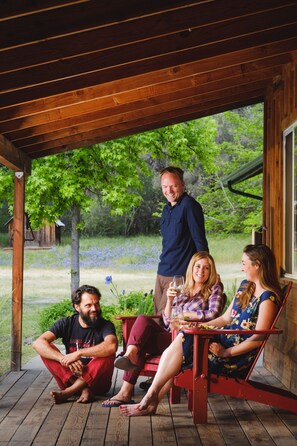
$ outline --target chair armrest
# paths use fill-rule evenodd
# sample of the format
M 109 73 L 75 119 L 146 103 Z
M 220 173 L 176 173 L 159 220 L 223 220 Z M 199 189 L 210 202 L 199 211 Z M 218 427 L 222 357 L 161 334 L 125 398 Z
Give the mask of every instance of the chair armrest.
M 124 316 L 115 316 L 115 319 L 118 320 L 123 320 L 121 321 L 129 320 L 133 320 L 137 318 L 137 315 L 133 316 L 128 316 L 122 315 Z M 163 316 L 159 315 L 147 315 L 147 317 L 157 319 L 159 319 Z
M 283 331 L 284 330 L 275 328 L 266 330 L 250 330 L 228 329 L 204 329 L 188 328 L 184 328 L 183 331 L 188 334 L 191 334 L 206 337 L 212 337 L 219 334 L 251 334 L 249 335 L 258 334 L 268 334 L 266 335 L 275 334 L 279 334 L 283 332 Z

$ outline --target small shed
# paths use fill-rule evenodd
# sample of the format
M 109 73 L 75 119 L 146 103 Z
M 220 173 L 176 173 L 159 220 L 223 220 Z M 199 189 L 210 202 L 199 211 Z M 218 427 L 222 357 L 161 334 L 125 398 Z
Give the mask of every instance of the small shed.
M 32 230 L 29 217 L 27 213 L 25 213 L 24 224 L 25 237 L 24 246 L 27 247 L 51 247 L 57 245 L 61 243 L 61 228 L 66 226 L 63 222 L 59 220 L 52 224 L 47 223 L 41 228 L 37 230 Z M 9 239 L 9 246 L 13 247 L 13 216 L 5 225 L 8 227 Z

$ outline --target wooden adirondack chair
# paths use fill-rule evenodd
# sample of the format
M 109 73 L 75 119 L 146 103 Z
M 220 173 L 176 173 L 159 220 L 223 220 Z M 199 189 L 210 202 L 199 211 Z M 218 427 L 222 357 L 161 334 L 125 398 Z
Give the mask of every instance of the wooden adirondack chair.
M 188 389 L 188 406 L 192 413 L 194 423 L 199 423 L 203 424 L 207 423 L 207 407 L 208 393 L 215 393 L 258 402 L 284 409 L 292 412 L 297 413 L 297 396 L 290 392 L 275 387 L 251 380 L 250 376 L 263 349 L 270 334 L 278 334 L 283 331 L 274 327 L 285 304 L 292 287 L 292 281 L 285 288 L 282 304 L 270 330 L 250 330 L 250 334 L 265 334 L 267 335 L 259 351 L 257 356 L 251 366 L 247 375 L 244 379 L 216 375 L 208 373 L 208 350 L 209 340 L 215 335 L 219 333 L 239 334 L 241 333 L 246 334 L 248 330 L 217 330 L 187 329 L 184 331 L 194 335 L 194 351 L 193 368 L 188 370 L 183 371 L 176 376 L 174 380 L 175 385 L 181 387 Z
M 161 355 L 156 356 L 147 354 L 145 363 L 143 368 L 140 373 L 140 376 L 144 376 L 153 377 L 157 371 Z M 132 327 L 137 317 L 138 316 L 118 316 L 115 318 L 122 321 L 123 347 L 125 348 Z M 180 402 L 180 393 L 181 389 L 174 384 L 170 391 L 170 401 L 173 405 Z M 176 332 L 168 333 L 170 332 L 165 332 L 160 334 L 160 335 L 164 337 L 164 345 L 167 341 L 168 345 L 173 340 L 176 335 Z M 160 320 L 160 315 L 154 315 L 152 316 L 148 316 L 154 319 Z
M 144 366 L 140 373 L 141 376 L 145 376 L 154 377 L 158 367 L 161 355 L 157 356 L 147 354 L 146 361 Z M 137 317 L 138 316 L 117 316 L 116 319 L 122 321 L 123 344 L 124 350 L 132 327 Z M 173 405 L 180 402 L 180 388 L 174 385 L 170 391 L 170 401 Z M 172 333 L 166 332 L 162 333 L 169 346 L 170 341 L 175 339 L 177 332 L 173 331 Z M 228 299 L 224 292 L 223 297 L 223 307 Z M 148 316 L 156 320 L 160 320 L 160 315 Z
M 135 321 L 138 316 L 116 316 L 116 319 L 122 321 L 123 345 L 124 350 L 129 337 L 130 332 Z M 160 358 L 160 356 L 155 356 L 147 354 L 146 361 L 145 365 L 140 374 L 142 376 L 146 376 L 153 377 L 157 370 Z M 171 337 L 172 339 L 172 334 L 168 332 L 165 332 L 160 335 L 164 336 L 164 341 L 170 343 Z M 160 320 L 160 315 L 153 315 L 148 317 L 158 320 Z

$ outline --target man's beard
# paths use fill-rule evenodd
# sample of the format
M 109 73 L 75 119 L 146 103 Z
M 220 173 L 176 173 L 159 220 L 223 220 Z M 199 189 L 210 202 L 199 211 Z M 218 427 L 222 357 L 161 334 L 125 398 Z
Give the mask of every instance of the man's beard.
M 102 312 L 101 309 L 97 311 L 96 317 L 91 318 L 89 315 L 82 312 L 79 313 L 81 318 L 85 324 L 86 324 L 91 327 L 95 327 L 97 324 L 98 318 L 101 317 Z

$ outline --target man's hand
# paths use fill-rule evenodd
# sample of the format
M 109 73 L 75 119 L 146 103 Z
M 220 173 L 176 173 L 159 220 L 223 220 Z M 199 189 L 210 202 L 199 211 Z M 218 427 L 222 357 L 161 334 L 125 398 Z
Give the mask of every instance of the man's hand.
M 67 368 L 76 376 L 81 376 L 82 374 L 83 369 L 83 365 L 79 358 L 79 354 L 78 352 L 75 352 L 64 355 L 60 360 L 61 365 Z

